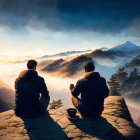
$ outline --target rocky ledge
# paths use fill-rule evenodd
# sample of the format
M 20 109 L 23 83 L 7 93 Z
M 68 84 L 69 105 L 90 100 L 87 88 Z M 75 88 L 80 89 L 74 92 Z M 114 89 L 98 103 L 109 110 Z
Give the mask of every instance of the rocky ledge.
M 40 117 L 33 119 L 27 119 L 23 120 L 15 116 L 13 110 L 1 113 L 0 114 L 0 140 L 55 140 L 63 140 L 67 139 L 78 140 L 119 140 L 123 139 L 130 140 L 136 140 L 140 139 L 140 128 L 139 128 L 134 124 L 124 100 L 121 96 L 108 96 L 110 97 L 106 98 L 104 108 L 105 106 L 104 111 L 101 117 L 97 119 L 89 118 L 82 118 L 79 113 L 76 114 L 80 116 L 81 117 L 77 120 L 70 120 L 67 118 L 67 114 L 65 110 L 52 110 Z

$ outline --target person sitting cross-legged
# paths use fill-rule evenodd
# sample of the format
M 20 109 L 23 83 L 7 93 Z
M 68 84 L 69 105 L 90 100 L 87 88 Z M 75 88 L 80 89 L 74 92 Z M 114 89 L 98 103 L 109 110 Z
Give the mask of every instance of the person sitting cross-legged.
M 95 67 L 93 62 L 87 62 L 84 67 L 85 71 L 85 74 L 83 79 L 78 80 L 75 86 L 72 84 L 71 83 L 70 88 L 72 95 L 72 101 L 74 106 L 78 109 L 81 114 L 81 115 L 93 117 L 97 117 L 101 115 L 103 110 L 104 110 L 104 100 L 109 94 L 109 90 L 107 86 L 105 78 L 101 77 L 99 73 L 94 71 Z M 81 95 L 81 98 L 77 97 L 80 95 Z
M 28 69 L 21 72 L 18 78 L 16 79 L 15 84 L 15 93 L 16 91 L 15 99 L 14 110 L 16 115 L 22 118 L 32 118 L 37 117 L 41 115 L 46 112 L 46 110 L 49 104 L 50 99 L 49 92 L 45 83 L 44 78 L 43 78 L 40 76 L 38 74 L 36 70 L 37 62 L 34 60 L 29 60 L 27 64 L 27 67 Z

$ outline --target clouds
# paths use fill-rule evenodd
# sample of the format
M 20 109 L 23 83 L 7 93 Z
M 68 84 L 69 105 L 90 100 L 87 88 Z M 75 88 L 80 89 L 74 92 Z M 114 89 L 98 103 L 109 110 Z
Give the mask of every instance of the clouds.
M 139 31 L 140 29 L 140 7 L 139 9 L 140 1 L 138 0 L 0 0 L 0 31 L 1 43 L 0 41 L 1 54 L 12 55 L 32 55 L 34 54 L 41 55 L 57 53 L 63 51 L 77 50 L 94 49 L 104 47 L 111 47 L 119 43 L 123 43 L 129 40 L 139 45 L 140 41 L 139 39 L 140 35 Z
M 21 29 L 26 26 L 30 26 L 36 29 L 45 28 L 56 31 L 61 30 L 91 30 L 95 32 L 106 33 L 119 33 L 126 30 L 131 27 L 137 28 L 132 23 L 137 20 L 140 16 L 140 7 L 139 9 L 140 1 L 138 0 L 23 0 L 0 0 L 0 24 L 8 26 L 13 29 Z

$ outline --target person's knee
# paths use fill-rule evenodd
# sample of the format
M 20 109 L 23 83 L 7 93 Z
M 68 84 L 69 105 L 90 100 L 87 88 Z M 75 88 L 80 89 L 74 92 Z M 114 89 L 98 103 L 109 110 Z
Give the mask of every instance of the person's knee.
M 73 101 L 75 97 L 73 95 L 71 98 L 72 102 Z
M 72 97 L 72 101 L 73 105 L 77 108 L 79 106 L 79 102 L 77 98 L 73 96 Z
M 73 104 L 75 104 L 76 100 L 76 99 L 73 95 L 71 99 Z

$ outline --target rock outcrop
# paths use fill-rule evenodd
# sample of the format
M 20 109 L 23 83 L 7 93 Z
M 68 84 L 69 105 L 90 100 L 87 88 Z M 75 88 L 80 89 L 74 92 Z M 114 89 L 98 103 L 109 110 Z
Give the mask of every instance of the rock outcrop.
M 35 140 L 63 140 L 67 139 L 78 140 L 119 140 L 123 139 L 130 140 L 136 140 L 140 139 L 140 128 L 139 128 L 134 124 L 124 100 L 121 96 L 109 96 L 105 101 L 105 108 L 103 113 L 101 117 L 97 119 L 89 118 L 84 118 L 79 115 L 81 114 L 77 113 L 80 117 L 78 120 L 70 120 L 67 118 L 67 114 L 65 110 L 50 110 L 49 113 L 50 115 L 47 113 L 40 117 L 32 119 L 25 119 L 23 120 L 15 116 L 13 111 L 8 111 L 0 114 L 0 140 L 30 140 L 28 139 Z

